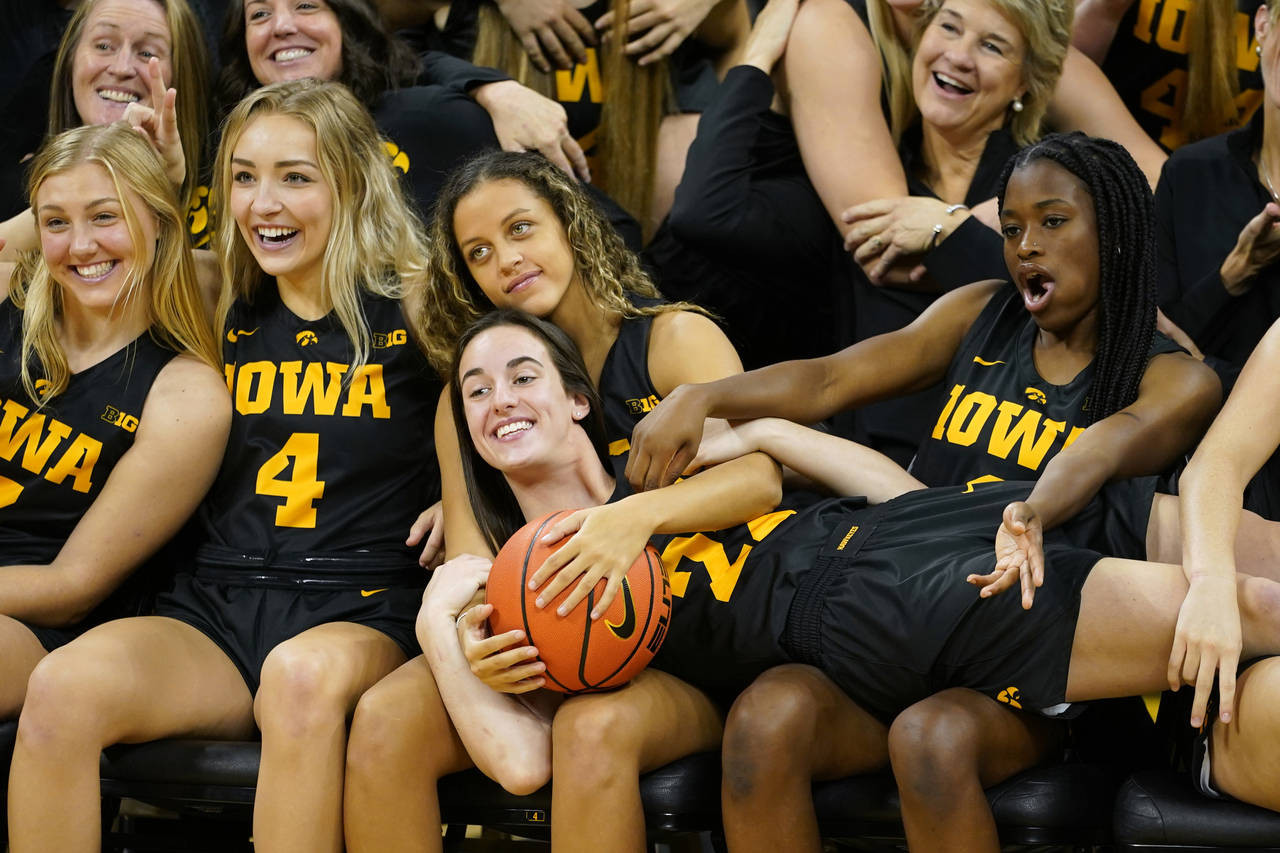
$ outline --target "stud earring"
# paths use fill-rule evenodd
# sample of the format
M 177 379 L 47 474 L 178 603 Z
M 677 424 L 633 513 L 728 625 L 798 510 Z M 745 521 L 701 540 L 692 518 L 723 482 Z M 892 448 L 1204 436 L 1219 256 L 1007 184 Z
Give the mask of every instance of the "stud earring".
M 1262 49 L 1261 45 L 1255 45 L 1254 50 L 1256 54 L 1260 57 L 1262 54 Z
M 1019 97 L 1014 99 L 1011 104 L 1011 108 L 1012 108 L 1014 112 L 1022 112 L 1024 108 L 1023 103 Z

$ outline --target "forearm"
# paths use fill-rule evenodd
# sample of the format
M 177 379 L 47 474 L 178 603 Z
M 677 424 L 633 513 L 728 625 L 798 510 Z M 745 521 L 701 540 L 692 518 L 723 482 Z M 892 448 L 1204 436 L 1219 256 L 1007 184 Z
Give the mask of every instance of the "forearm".
M 472 672 L 459 643 L 454 614 L 428 610 L 419 620 L 418 637 L 450 717 L 469 755 L 479 769 L 491 778 L 501 781 L 513 774 L 528 776 L 550 775 L 551 730 L 550 719 L 536 713 L 514 696 L 497 692 L 484 685 Z
M 75 583 L 67 572 L 52 565 L 13 565 L 0 567 L 0 613 L 33 624 L 50 627 L 58 627 L 73 624 L 86 616 L 97 602 L 86 599 L 83 585 Z
M 781 472 L 773 459 L 761 453 L 753 453 L 713 467 L 661 489 L 633 494 L 619 503 L 652 533 L 677 533 L 717 530 L 743 523 L 774 509 L 781 497 Z
M 1115 469 L 1114 463 L 1107 454 L 1088 451 L 1069 453 L 1069 447 L 1047 464 L 1026 502 L 1031 505 L 1041 520 L 1045 530 L 1050 530 L 1071 518 L 1084 508 L 1112 476 Z
M 16 260 L 21 253 L 38 248 L 38 238 L 35 218 L 29 208 L 0 224 L 0 260 L 10 261 Z
M 882 503 L 909 491 L 926 487 L 891 459 L 872 449 L 852 441 L 779 419 L 763 419 L 750 424 L 757 432 L 757 448 L 782 464 L 839 495 L 863 495 L 872 503 Z

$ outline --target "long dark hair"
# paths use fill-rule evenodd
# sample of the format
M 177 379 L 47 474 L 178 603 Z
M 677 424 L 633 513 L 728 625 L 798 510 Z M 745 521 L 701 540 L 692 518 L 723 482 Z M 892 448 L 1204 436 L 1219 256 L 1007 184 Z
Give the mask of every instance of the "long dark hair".
M 610 467 L 600 396 L 593 384 L 579 351 L 568 335 L 555 325 L 518 310 L 498 309 L 483 316 L 464 331 L 457 341 L 450 378 L 450 396 L 455 427 L 459 439 L 464 477 L 473 513 L 490 547 L 495 553 L 525 521 L 515 496 L 502 473 L 485 462 L 471 441 L 465 417 L 459 372 L 460 359 L 468 344 L 482 332 L 499 326 L 513 326 L 525 329 L 543 342 L 567 392 L 582 395 L 588 399 L 589 411 L 579 423 L 587 434 L 603 466 Z
M 342 35 L 342 68 L 337 80 L 351 89 L 359 101 L 372 109 L 378 98 L 386 91 L 415 84 L 419 75 L 419 62 L 410 45 L 388 31 L 375 7 L 367 0 L 324 0 L 337 17 Z M 245 0 L 232 0 L 227 5 L 220 45 L 220 56 L 223 66 L 217 85 L 219 115 L 225 115 L 247 94 L 262 85 L 253 74 L 245 47 Z
M 1153 198 L 1147 179 L 1124 147 L 1112 141 L 1076 133 L 1051 135 L 1011 157 L 999 182 L 998 202 L 1002 209 L 1008 181 L 1013 172 L 1043 158 L 1064 167 L 1084 183 L 1094 203 L 1099 253 L 1099 327 L 1094 366 L 1094 375 L 1086 403 L 1085 420 L 1091 425 L 1136 401 L 1155 332 L 1157 306 Z

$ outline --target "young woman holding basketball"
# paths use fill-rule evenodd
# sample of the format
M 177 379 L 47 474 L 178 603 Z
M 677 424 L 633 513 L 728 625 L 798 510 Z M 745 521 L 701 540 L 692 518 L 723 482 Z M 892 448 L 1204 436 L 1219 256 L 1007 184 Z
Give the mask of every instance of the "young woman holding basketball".
M 700 686 L 715 690 L 779 660 L 803 661 L 825 672 L 867 715 L 884 721 L 940 685 L 972 688 L 993 697 L 1014 684 L 1028 710 L 1155 689 L 1167 683 L 1170 646 L 1188 584 L 1177 566 L 1101 558 L 1051 532 L 1046 545 L 1047 572 L 1034 609 L 1025 611 L 1016 597 L 979 598 L 963 580 L 991 563 L 992 536 L 1005 504 L 1033 488 L 1026 483 L 983 483 L 974 486 L 918 490 L 870 508 L 860 499 L 836 499 L 778 512 L 740 528 L 707 535 L 732 550 L 743 541 L 753 545 L 739 575 L 718 579 L 670 537 L 658 536 L 676 597 L 668 637 L 653 666 L 671 668 Z M 506 533 L 554 508 L 615 500 L 629 491 L 605 471 L 579 418 L 589 402 L 572 373 L 564 379 L 556 367 L 566 361 L 564 339 L 530 319 L 494 315 L 461 340 L 453 391 L 463 408 L 477 471 L 484 464 L 501 472 L 509 490 L 472 492 Z M 1236 584 L 1249 654 L 1265 653 L 1280 643 L 1280 631 L 1267 613 L 1280 599 L 1280 584 L 1243 576 Z M 1214 781 L 1239 799 L 1274 807 L 1280 805 L 1280 787 L 1272 775 L 1235 773 L 1254 759 L 1234 744 L 1221 755 L 1228 769 L 1214 768 Z M 469 582 L 422 617 L 438 627 L 435 637 L 461 661 L 455 624 L 484 573 L 472 567 Z M 892 494 L 892 481 L 857 482 L 859 468 L 799 442 L 789 452 L 843 476 L 826 485 Z M 669 498 L 668 526 L 696 526 L 682 499 L 698 476 L 651 494 Z M 1262 667 L 1249 685 L 1249 701 L 1266 702 L 1280 669 Z M 499 438 L 497 427 L 516 415 L 535 424 L 514 442 Z M 570 532 L 597 508 L 577 511 L 546 538 Z M 461 619 L 463 645 L 482 610 Z M 502 648 L 505 637 L 472 649 L 480 654 Z M 532 581 L 543 581 L 557 567 L 545 564 Z M 476 682 L 460 663 L 452 676 Z M 451 686 L 440 680 L 448 704 Z M 1012 544 L 1000 536 L 997 548 Z
M 605 433 L 613 459 L 624 460 L 631 428 L 656 401 L 690 376 L 721 377 L 741 370 L 735 351 L 712 321 L 686 304 L 663 304 L 657 291 L 578 185 L 536 155 L 495 152 L 473 160 L 455 174 L 442 193 L 432 225 L 433 271 L 420 326 L 426 349 L 441 372 L 448 372 L 457 338 L 491 305 L 518 308 L 548 319 L 564 330 L 584 353 L 590 379 L 602 389 Z M 415 659 L 364 695 L 356 711 L 349 748 L 346 798 L 348 845 L 353 850 L 418 849 L 434 842 L 436 779 L 456 768 L 438 748 L 448 720 L 430 718 L 420 696 L 437 692 L 426 659 Z M 491 556 L 501 542 L 479 523 L 464 478 L 449 400 L 438 407 L 436 438 L 441 466 L 447 555 Z M 703 694 L 665 675 L 654 672 L 606 700 L 631 708 L 664 703 L 683 708 L 689 721 L 681 736 L 711 749 L 720 739 L 719 715 Z M 617 533 L 602 518 L 584 530 L 570 550 L 581 548 L 583 556 L 573 564 L 586 575 L 566 607 L 572 607 L 601 576 L 611 577 L 610 589 L 595 608 L 602 613 L 627 566 L 611 548 Z M 725 469 L 742 482 L 737 502 L 724 505 L 732 520 L 743 521 L 759 508 L 758 488 L 771 489 L 772 463 L 760 457 Z M 655 766 L 664 763 L 665 749 L 682 739 L 664 735 L 648 745 L 655 755 L 641 759 Z M 618 813 L 639 816 L 639 802 L 618 805 Z M 584 705 L 576 700 L 563 710 L 582 714 Z M 562 807 L 568 823 L 573 804 Z
M 1161 472 L 1189 449 L 1212 417 L 1221 392 L 1211 371 L 1157 335 L 1154 276 L 1151 198 L 1144 176 L 1120 145 L 1075 134 L 1050 137 L 1017 156 L 1000 184 L 1001 220 L 1011 285 L 988 281 L 950 292 L 910 326 L 821 359 L 785 363 L 705 386 L 677 389 L 638 429 L 628 472 L 635 483 L 655 485 L 686 465 L 704 416 L 779 416 L 804 423 L 945 379 L 933 428 L 916 453 L 911 472 L 930 485 L 1033 478 L 1039 482 L 1023 507 L 1034 507 L 1035 531 L 1072 519 L 1109 481 Z M 767 674 L 736 702 L 726 725 L 724 818 L 730 843 L 816 850 L 819 840 L 809 791 L 812 778 L 840 778 L 882 758 L 861 753 L 858 733 L 880 724 L 859 714 L 830 681 L 793 666 Z M 941 837 L 994 839 L 995 828 L 981 788 L 1040 759 L 1060 739 L 1058 728 L 970 694 L 950 694 L 926 700 L 895 728 L 894 747 L 909 840 L 930 849 L 942 841 L 920 835 L 923 827 L 943 826 Z M 1150 478 L 1111 486 L 1107 512 L 1093 516 L 1098 550 L 1131 558 L 1178 559 L 1176 499 L 1154 495 L 1155 480 Z M 946 783 L 914 785 L 914 767 L 947 767 Z M 831 731 L 848 735 L 834 739 L 844 749 L 828 749 Z M 911 725 L 917 714 L 931 724 Z M 1016 570 L 1001 582 L 1017 582 Z
M 11 842 L 14 850 L 95 850 L 100 836 L 97 763 L 103 745 L 171 736 L 246 738 L 261 730 L 263 746 L 254 815 L 255 844 L 262 850 L 340 850 L 342 780 L 347 721 L 361 692 L 417 651 L 412 627 L 425 577 L 403 540 L 417 510 L 433 501 L 438 474 L 431 453 L 431 423 L 439 386 L 408 333 L 413 291 L 427 262 L 420 232 L 368 114 L 343 85 L 305 80 L 264 87 L 241 102 L 228 119 L 216 165 L 218 194 L 227 207 L 216 231 L 225 284 L 219 303 L 225 368 L 234 405 L 227 455 L 198 516 L 195 569 L 178 575 L 152 616 L 116 621 L 90 632 L 46 660 L 33 677 L 13 763 Z
M 216 346 L 205 316 L 180 208 L 159 159 L 139 135 L 120 124 L 81 127 L 52 138 L 32 162 L 28 194 L 39 230 L 40 248 L 0 285 L 0 431 L 8 445 L 0 461 L 0 670 L 0 720 L 15 717 L 23 705 L 29 675 L 41 659 L 99 623 L 132 613 L 130 594 L 119 586 L 178 530 L 211 484 L 226 441 L 231 408 L 217 366 Z M 161 504 L 150 500 L 161 489 L 167 497 Z

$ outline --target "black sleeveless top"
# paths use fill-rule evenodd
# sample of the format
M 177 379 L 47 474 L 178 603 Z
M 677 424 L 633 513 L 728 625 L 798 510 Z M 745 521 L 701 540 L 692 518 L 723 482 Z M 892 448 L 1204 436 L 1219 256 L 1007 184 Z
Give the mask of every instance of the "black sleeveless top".
M 636 424 L 661 400 L 648 373 L 649 338 L 654 317 L 650 316 L 623 318 L 619 329 L 618 336 L 606 357 L 601 373 L 598 385 L 602 400 L 606 434 L 611 457 L 625 456 L 630 447 L 629 439 Z M 637 307 L 646 308 L 663 304 L 663 300 L 644 297 L 631 294 L 628 299 Z
M 1189 35 L 1187 0 L 1133 0 L 1117 29 L 1116 35 L 1102 64 L 1102 69 L 1143 129 L 1168 152 L 1189 141 L 1181 124 L 1182 109 L 1187 95 Z M 1263 85 L 1252 19 L 1264 0 L 1237 0 L 1237 11 L 1232 25 L 1236 38 L 1236 63 L 1240 93 L 1235 102 L 1241 113 L 1233 126 L 1245 125 L 1263 100 Z
M 438 498 L 439 478 L 433 443 L 434 410 L 441 386 L 410 336 L 399 302 L 365 293 L 360 297 L 371 340 L 368 362 L 352 373 L 352 345 L 334 313 L 313 322 L 300 319 L 282 302 L 273 283 L 267 283 L 253 305 L 238 300 L 230 312 L 224 332 L 224 362 L 234 410 L 227 452 L 216 480 L 199 513 L 205 544 L 257 557 L 291 557 L 338 552 L 371 552 L 411 567 L 416 559 L 403 542 L 416 516 Z
M 1046 463 L 1076 439 L 1087 425 L 1088 397 L 1095 373 L 1092 363 L 1065 385 L 1052 385 L 1041 378 L 1035 367 L 1033 352 L 1037 329 L 1016 289 L 1011 284 L 997 291 L 973 323 L 948 370 L 941 407 L 909 470 L 929 486 L 956 485 L 976 480 L 1030 480 L 1038 478 Z M 1148 356 L 1183 350 L 1157 331 Z
M 71 376 L 67 388 L 41 408 L 27 394 L 21 380 L 22 313 L 9 299 L 0 303 L 0 564 L 49 563 L 54 559 L 80 519 L 96 499 L 115 465 L 133 445 L 146 397 L 159 373 L 176 353 L 159 345 L 146 333 L 96 365 Z M 35 372 L 37 390 L 43 381 Z

